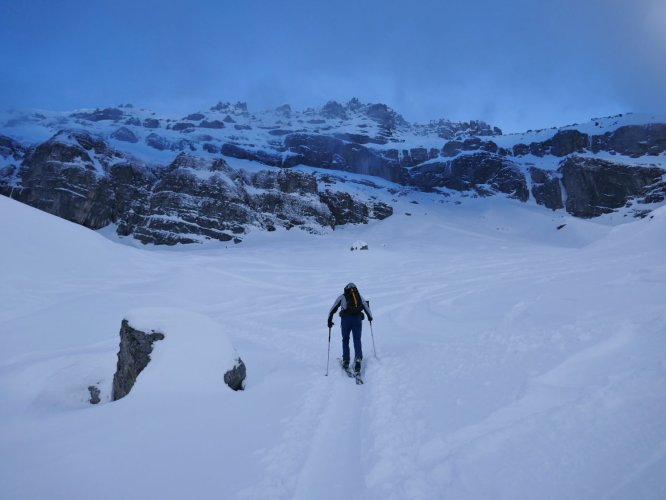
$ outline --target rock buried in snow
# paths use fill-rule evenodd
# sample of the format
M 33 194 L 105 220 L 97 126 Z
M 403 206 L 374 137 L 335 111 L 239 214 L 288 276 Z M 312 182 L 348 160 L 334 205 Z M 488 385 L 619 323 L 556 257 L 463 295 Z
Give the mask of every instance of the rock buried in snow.
M 362 250 L 368 250 L 369 248 L 367 243 L 363 241 L 359 240 L 360 241 L 357 241 L 352 245 L 350 249 L 351 251 Z
M 224 374 L 224 381 L 229 387 L 235 391 L 244 390 L 244 382 L 246 375 L 246 368 L 243 362 L 239 356 L 236 360 L 236 363 L 233 368 L 228 371 Z
M 114 378 L 112 400 L 115 401 L 126 395 L 132 390 L 137 393 L 134 397 L 144 399 L 152 397 L 179 398 L 186 394 L 190 396 L 200 392 L 203 397 L 210 397 L 211 390 L 223 393 L 228 388 L 223 388 L 223 382 L 235 391 L 243 390 L 246 376 L 246 367 L 219 324 L 210 318 L 194 312 L 172 308 L 145 308 L 131 311 L 122 322 L 120 349 L 118 355 L 118 368 Z M 138 373 L 142 373 L 141 378 L 137 382 Z
M 120 345 L 116 372 L 113 379 L 112 400 L 115 401 L 127 395 L 134 385 L 138 376 L 150 362 L 150 355 L 153 349 L 153 343 L 157 340 L 162 340 L 165 338 L 164 334 L 154 331 L 149 333 L 133 328 L 125 318 L 122 322 L 120 332 Z
M 97 404 L 101 401 L 99 395 L 100 397 L 100 389 L 95 386 L 89 386 L 88 389 L 90 393 L 91 397 L 89 401 L 92 405 Z

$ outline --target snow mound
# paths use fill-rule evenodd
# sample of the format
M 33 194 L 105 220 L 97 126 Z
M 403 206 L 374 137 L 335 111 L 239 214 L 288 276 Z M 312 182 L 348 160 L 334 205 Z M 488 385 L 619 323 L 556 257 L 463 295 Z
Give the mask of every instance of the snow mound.
M 224 383 L 224 374 L 235 365 L 239 357 L 228 338 L 217 322 L 201 314 L 182 309 L 154 307 L 133 309 L 124 317 L 133 328 L 146 332 L 155 331 L 164 334 L 164 340 L 155 343 L 151 355 L 151 361 L 139 377 L 130 395 L 141 400 L 146 397 L 167 395 L 176 397 L 180 394 L 209 394 L 214 391 L 229 390 Z

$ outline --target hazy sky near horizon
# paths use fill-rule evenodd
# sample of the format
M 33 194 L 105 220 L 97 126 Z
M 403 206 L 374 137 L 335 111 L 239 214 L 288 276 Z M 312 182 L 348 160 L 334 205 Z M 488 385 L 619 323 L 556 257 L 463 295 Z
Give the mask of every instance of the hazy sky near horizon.
M 104 0 L 0 0 L 0 109 L 33 108 L 64 110 L 129 103 L 175 114 L 207 109 L 219 101 L 246 101 L 250 110 L 261 111 L 289 102 L 293 108 L 320 107 L 329 100 L 346 101 L 355 96 L 365 102 L 385 102 L 410 121 L 423 122 L 439 118 L 458 120 L 482 119 L 509 132 L 560 125 L 628 111 L 666 114 L 666 0 L 470 0 L 350 1 Z

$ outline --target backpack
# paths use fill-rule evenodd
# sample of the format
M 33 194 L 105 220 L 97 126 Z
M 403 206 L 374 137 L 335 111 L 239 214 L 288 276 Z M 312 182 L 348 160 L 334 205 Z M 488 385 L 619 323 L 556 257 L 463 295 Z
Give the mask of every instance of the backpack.
M 344 296 L 346 300 L 346 307 L 343 312 L 346 315 L 355 315 L 362 314 L 363 310 L 363 306 L 360 295 L 358 291 L 354 286 L 349 288 L 345 288 L 344 292 Z

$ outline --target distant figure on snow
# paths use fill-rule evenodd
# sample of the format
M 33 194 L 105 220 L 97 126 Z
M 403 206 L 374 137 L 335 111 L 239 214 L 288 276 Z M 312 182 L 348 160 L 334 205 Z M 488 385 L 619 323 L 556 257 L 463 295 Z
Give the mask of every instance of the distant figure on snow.
M 342 364 L 345 369 L 349 368 L 350 356 L 349 342 L 351 333 L 353 337 L 355 356 L 354 371 L 359 373 L 361 369 L 361 361 L 363 357 L 361 341 L 363 313 L 367 314 L 368 319 L 372 324 L 373 318 L 369 305 L 362 297 L 354 283 L 350 283 L 345 286 L 343 294 L 338 297 L 330 310 L 328 318 L 328 326 L 329 330 L 334 324 L 333 317 L 336 311 L 340 308 L 342 343 L 343 351 Z

